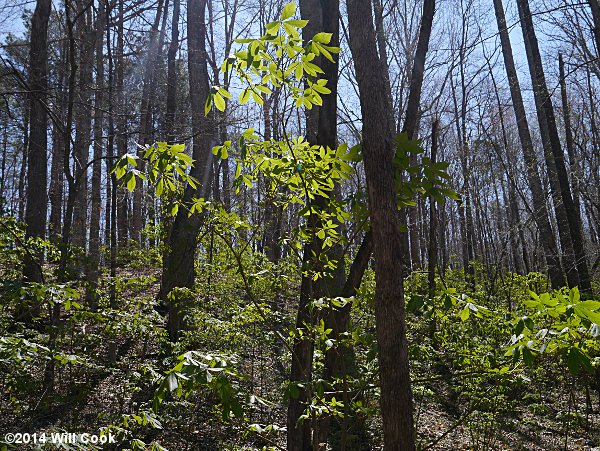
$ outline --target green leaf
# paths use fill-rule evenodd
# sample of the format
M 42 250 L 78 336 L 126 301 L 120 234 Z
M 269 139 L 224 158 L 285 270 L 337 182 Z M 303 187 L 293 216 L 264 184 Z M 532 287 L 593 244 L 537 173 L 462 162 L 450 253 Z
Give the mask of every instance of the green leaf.
M 289 2 L 291 3 L 286 4 L 283 9 L 282 11 L 281 20 L 286 20 L 291 18 L 295 14 L 296 10 L 296 4 L 293 2 Z
M 580 317 L 588 319 L 591 322 L 600 325 L 600 314 L 599 312 L 595 312 L 585 308 L 581 307 L 581 303 L 577 305 L 574 308 L 575 313 Z
M 224 112 L 226 107 L 226 103 L 222 96 L 218 93 L 214 95 L 214 103 L 216 107 L 219 111 Z
M 205 116 L 207 116 L 210 112 L 210 111 L 212 108 L 212 100 L 213 96 L 211 93 L 207 98 L 205 104 L 205 110 L 204 108 Z
M 289 26 L 290 25 L 297 28 L 303 28 L 308 24 L 308 20 L 289 20 L 286 22 Z
M 240 104 L 244 105 L 245 104 L 249 101 L 250 97 L 250 90 L 249 88 L 245 88 L 240 94 L 239 99 Z
M 319 32 L 312 39 L 312 41 L 319 43 L 325 44 L 329 44 L 331 40 L 332 36 L 332 33 Z
M 133 192 L 136 186 L 136 178 L 134 174 L 132 173 L 131 172 L 127 182 L 127 187 L 128 191 Z
M 585 308 L 593 311 L 600 310 L 600 301 L 591 300 L 587 300 L 578 303 L 577 306 Z
M 584 370 L 591 372 L 593 368 L 589 357 L 585 354 L 577 347 L 573 346 L 567 350 L 565 357 L 567 365 L 569 370 L 572 374 L 577 375 L 582 367 Z

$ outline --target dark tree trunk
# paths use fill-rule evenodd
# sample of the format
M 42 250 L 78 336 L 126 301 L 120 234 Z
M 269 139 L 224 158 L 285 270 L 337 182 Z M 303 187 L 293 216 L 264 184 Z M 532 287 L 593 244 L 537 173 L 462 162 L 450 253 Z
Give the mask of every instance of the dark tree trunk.
M 26 99 L 27 106 L 25 109 L 23 120 L 23 128 L 24 132 L 23 141 L 23 148 L 18 181 L 18 221 L 26 221 L 25 215 L 26 195 L 25 188 L 27 173 L 28 156 L 30 144 L 29 146 L 30 139 L 29 138 L 30 108 L 31 98 Z
M 581 209 L 579 195 L 579 179 L 580 175 L 578 167 L 577 157 L 575 154 L 575 148 L 572 128 L 571 127 L 571 114 L 567 91 L 563 57 L 562 58 L 562 53 L 559 53 L 559 70 L 561 91 L 562 111 L 565 133 L 565 142 L 567 149 L 567 153 L 569 157 L 570 177 L 573 200 L 576 212 L 580 215 L 581 213 Z
M 92 166 L 91 194 L 90 230 L 88 258 L 86 264 L 86 280 L 88 284 L 86 294 L 87 301 L 92 309 L 98 308 L 98 297 L 96 291 L 99 276 L 100 244 L 101 195 L 102 173 L 104 118 L 104 74 L 103 33 L 105 25 L 106 15 L 104 11 L 99 13 L 96 22 L 96 31 L 95 35 L 96 43 L 96 79 L 95 88 L 94 125 L 93 131 L 94 135 L 94 140 L 93 144 L 94 154 Z
M 403 285 L 402 262 L 405 256 L 399 254 L 401 237 L 397 209 L 394 174 L 392 162 L 394 155 L 394 146 L 392 134 L 393 122 L 380 114 L 387 104 L 383 68 L 376 49 L 376 37 L 370 3 L 359 0 L 348 0 L 347 5 L 351 49 L 359 88 L 363 127 L 363 150 L 369 200 L 369 208 L 372 226 L 376 284 L 375 309 L 380 371 L 381 405 L 385 450 L 415 450 L 407 339 L 406 332 Z
M 301 424 L 297 424 L 310 398 L 309 386 L 312 378 L 312 364 L 314 349 L 311 333 L 306 330 L 306 326 L 314 325 L 317 317 L 309 306 L 314 299 L 324 295 L 333 297 L 338 295 L 344 282 L 343 250 L 338 246 L 328 249 L 327 253 L 330 260 L 336 260 L 338 264 L 332 277 L 326 281 L 313 281 L 310 272 L 317 270 L 320 263 L 319 255 L 322 251 L 322 241 L 316 238 L 305 244 L 303 264 L 310 274 L 302 277 L 299 305 L 295 327 L 305 331 L 304 336 L 294 340 L 290 378 L 290 382 L 304 384 L 305 388 L 300 390 L 300 396 L 296 398 L 290 397 L 288 407 L 287 426 L 288 430 L 287 443 L 288 450 L 295 451 L 308 450 L 312 448 L 309 422 L 305 421 Z M 338 65 L 320 57 L 316 62 L 325 72 L 323 77 L 328 80 L 327 86 L 332 92 L 324 97 L 322 106 L 306 112 L 306 135 L 309 142 L 316 145 L 335 147 L 337 136 L 337 99 Z M 317 32 L 332 33 L 331 45 L 337 46 L 339 42 L 339 0 L 300 0 L 301 17 L 309 21 L 302 34 L 305 43 L 310 41 Z M 328 430 L 327 424 L 320 424 L 315 431 L 314 442 L 327 439 L 317 432 Z M 327 199 L 319 197 L 313 201 L 311 207 L 318 209 L 326 207 Z M 313 229 L 319 227 L 320 221 L 311 215 L 308 226 Z M 338 195 L 339 189 L 335 189 L 331 194 L 333 199 Z
M 410 81 L 410 87 L 406 113 L 404 124 L 402 131 L 407 133 L 410 140 L 417 138 L 420 113 L 419 111 L 426 57 L 428 51 L 433 19 L 435 11 L 435 0 L 424 0 L 416 52 L 414 58 Z M 421 253 L 418 221 L 417 206 L 408 207 L 410 246 L 410 250 L 413 269 L 418 269 L 421 265 Z M 411 153 L 412 164 L 416 164 L 417 160 L 417 156 Z
M 124 89 L 124 9 L 123 2 L 119 0 L 118 5 L 117 50 L 116 51 L 116 65 L 115 82 L 117 110 L 116 137 L 117 156 L 120 157 L 127 152 L 128 139 L 127 134 L 126 105 Z M 117 193 L 117 218 L 118 240 L 120 247 L 126 247 L 128 239 L 128 220 L 130 215 L 128 205 L 128 193 L 125 187 L 120 186 Z
M 432 195 L 429 198 L 430 211 L 429 220 L 429 232 L 428 255 L 427 261 L 428 269 L 428 288 L 429 298 L 432 299 L 435 295 L 436 288 L 435 277 L 435 270 L 437 262 L 437 227 L 436 204 Z M 430 158 L 432 163 L 437 162 L 437 144 L 438 124 L 437 120 L 432 124 L 431 147 L 431 154 Z
M 595 41 L 596 47 L 597 56 L 600 57 L 600 2 L 597 0 L 588 0 L 588 3 L 591 9 L 592 15 L 593 25 L 593 29 L 592 29 Z
M 79 17 L 76 22 L 77 40 L 80 46 L 78 69 L 79 73 L 77 94 L 75 104 L 75 140 L 73 149 L 74 163 L 74 175 L 77 185 L 74 202 L 72 234 L 72 244 L 85 249 L 87 240 L 88 222 L 88 171 L 89 149 L 91 141 L 91 131 L 92 111 L 91 104 L 94 46 L 94 32 L 92 28 L 90 5 L 81 0 L 77 4 L 77 13 Z
M 50 189 L 49 195 L 51 208 L 49 229 L 50 237 L 56 239 L 61 232 L 64 174 L 64 135 L 58 123 L 53 123 L 53 147 Z M 67 100 L 67 91 L 64 85 L 65 81 L 66 69 L 68 65 L 67 57 L 68 47 L 64 44 L 60 46 L 60 63 L 58 67 L 58 80 L 56 94 L 58 99 L 59 111 L 58 116 L 64 124 L 64 112 L 66 108 Z
M 143 84 L 140 111 L 140 126 L 138 143 L 141 145 L 151 144 L 152 138 L 153 119 L 152 110 L 156 88 L 156 75 L 159 63 L 159 58 L 163 45 L 167 14 L 167 9 L 168 3 L 164 0 L 159 0 L 154 20 L 150 34 L 147 53 L 145 58 Z M 143 181 L 140 181 L 139 185 L 133 194 L 133 205 L 131 223 L 131 238 L 136 241 L 139 246 L 143 245 L 142 234 L 142 230 L 144 226 L 144 213 L 145 187 Z M 143 170 L 143 163 L 140 159 L 140 169 Z M 161 16 L 163 18 L 161 27 Z
M 109 234 L 108 240 L 110 251 L 109 257 L 110 261 L 110 277 L 109 300 L 111 308 L 117 308 L 116 297 L 116 263 L 117 241 L 117 195 L 118 191 L 116 174 L 112 172 L 107 183 L 107 198 L 110 193 L 110 202 L 106 201 L 111 210 L 107 209 L 107 221 L 111 221 L 107 227 Z M 107 154 L 107 173 L 110 173 L 109 165 L 112 165 L 114 154 L 115 128 L 113 110 L 113 94 L 114 70 L 110 26 L 111 9 L 110 2 L 105 2 L 106 16 L 106 43 L 108 66 L 108 130 L 106 154 Z M 114 362 L 114 346 L 110 344 L 109 357 Z
M 542 182 L 538 172 L 537 161 L 530 133 L 519 82 L 516 70 L 503 7 L 501 0 L 494 0 L 494 8 L 500 35 L 503 57 L 509 83 L 510 91 L 528 178 L 529 186 L 531 191 L 535 222 L 539 230 L 550 280 L 553 287 L 557 288 L 564 285 L 565 281 L 561 265 L 555 237 L 551 227 Z
M 177 81 L 176 58 L 179 45 L 179 29 L 180 7 L 180 0 L 173 0 L 172 26 L 171 29 L 171 41 L 169 45 L 167 57 L 167 91 L 165 121 L 166 137 L 168 142 L 173 143 L 175 140 L 175 129 L 174 127 L 176 114 L 177 88 Z
M 36 7 L 32 18 L 29 60 L 29 110 L 30 124 L 27 181 L 27 203 L 25 215 L 26 228 L 25 233 L 26 238 L 44 238 L 46 234 L 47 206 L 47 126 L 48 118 L 45 104 L 48 86 L 48 24 L 51 8 L 51 0 L 37 0 Z M 43 255 L 32 255 L 26 254 L 23 273 L 25 280 L 33 282 L 43 282 L 43 277 L 41 266 Z
M 580 215 L 576 212 L 572 196 L 560 141 L 556 124 L 552 102 L 547 87 L 537 40 L 529 7 L 528 0 L 517 0 L 518 7 L 535 99 L 537 113 L 545 149 L 546 159 L 552 190 L 555 194 L 554 199 L 559 230 L 567 230 L 563 241 L 568 242 L 567 238 L 571 239 L 575 260 L 576 267 L 574 271 L 578 277 L 568 277 L 570 285 L 578 281 L 580 288 L 583 292 L 591 292 L 590 277 L 584 247 L 583 235 Z M 572 271 L 566 267 L 568 276 Z M 566 215 L 566 224 L 562 218 Z
M 214 134 L 213 125 L 209 117 L 204 117 L 204 105 L 209 93 L 209 84 L 206 45 L 205 41 L 206 33 L 205 14 L 206 0 L 188 0 L 187 11 L 188 43 L 188 63 L 190 94 L 190 104 L 192 117 L 193 145 L 192 159 L 196 160 L 190 174 L 200 182 L 195 189 L 188 185 L 185 189 L 183 201 L 188 204 L 195 197 L 206 197 L 210 191 L 212 170 L 212 142 Z M 189 216 L 185 208 L 180 208 L 172 227 L 169 240 L 169 252 L 163 264 L 163 271 L 159 296 L 165 302 L 169 293 L 176 287 L 193 288 L 195 276 L 194 266 L 198 232 L 203 222 L 202 216 L 198 214 Z M 182 327 L 182 306 L 170 301 L 168 325 L 169 335 L 172 341 L 176 340 Z

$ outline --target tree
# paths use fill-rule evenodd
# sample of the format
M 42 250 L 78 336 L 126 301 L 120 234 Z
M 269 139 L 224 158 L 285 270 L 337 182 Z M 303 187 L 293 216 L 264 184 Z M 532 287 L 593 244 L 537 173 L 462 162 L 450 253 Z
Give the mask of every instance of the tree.
M 503 7 L 501 0 L 494 0 L 494 9 L 499 31 L 502 50 L 516 121 L 530 187 L 532 198 L 535 222 L 539 230 L 550 279 L 553 287 L 557 288 L 564 285 L 564 277 L 554 234 L 551 227 L 542 183 L 538 170 L 537 160 L 531 137 L 518 77 L 516 70 Z
M 401 239 L 398 217 L 393 166 L 394 148 L 391 132 L 393 124 L 381 118 L 380 111 L 387 104 L 382 64 L 376 50 L 376 36 L 373 24 L 373 16 L 369 2 L 349 0 L 347 4 L 350 42 L 359 89 L 363 126 L 363 150 L 373 236 L 373 250 L 375 261 L 376 292 L 375 290 L 377 340 L 379 349 L 381 404 L 385 450 L 415 450 L 412 411 L 412 396 L 411 392 L 405 318 L 402 265 L 397 264 L 407 257 L 398 254 Z
M 89 248 L 88 257 L 86 263 L 86 279 L 88 283 L 87 298 L 92 308 L 97 308 L 97 297 L 96 288 L 99 276 L 100 244 L 101 194 L 103 148 L 104 140 L 103 136 L 104 130 L 104 55 L 103 51 L 104 47 L 103 35 L 105 26 L 107 20 L 105 8 L 101 8 L 96 19 L 95 28 L 96 32 L 95 39 L 96 75 L 93 125 L 93 132 L 94 136 L 93 147 L 94 152 L 93 157 L 91 187 L 91 208 L 90 215 Z
M 577 273 L 568 280 L 571 287 L 579 281 L 581 292 L 591 293 L 590 277 L 584 247 L 580 214 L 576 211 L 572 196 L 555 118 L 552 101 L 548 92 L 538 44 L 529 7 L 528 0 L 518 0 L 517 2 L 528 62 L 533 88 L 537 114 L 541 132 L 553 197 L 562 242 L 566 244 L 567 256 L 569 248 L 567 241 L 571 240 L 576 266 L 572 269 L 567 266 L 567 276 L 573 272 Z
M 323 76 L 327 81 L 327 89 L 331 91 L 323 100 L 320 106 L 306 110 L 306 135 L 310 144 L 324 147 L 335 148 L 337 139 L 337 102 L 338 64 L 321 56 L 314 61 L 324 72 Z M 328 249 L 326 253 L 329 259 L 336 262 L 336 267 L 326 279 L 313 280 L 312 272 L 308 271 L 302 277 L 296 327 L 303 330 L 308 326 L 316 324 L 316 314 L 310 307 L 310 303 L 321 296 L 334 297 L 340 293 L 344 280 L 343 252 L 339 244 Z M 301 17 L 309 23 L 302 29 L 302 39 L 307 46 L 318 33 L 326 33 L 331 35 L 330 45 L 337 47 L 339 42 L 339 0 L 302 0 L 300 3 Z M 312 450 L 309 421 L 297 424 L 308 402 L 308 390 L 304 387 L 298 397 L 289 397 L 287 425 L 288 429 L 287 444 L 289 450 Z M 294 340 L 290 382 L 309 384 L 312 376 L 314 343 L 309 332 Z M 303 251 L 303 265 L 306 269 L 319 270 L 323 245 L 323 240 L 314 237 L 305 243 Z M 311 203 L 310 207 L 318 210 L 326 208 L 329 199 L 318 195 Z M 318 218 L 307 226 L 312 230 L 316 230 L 322 226 Z M 339 185 L 333 190 L 332 197 L 340 190 Z M 311 215 L 311 219 L 319 217 Z M 332 322 L 328 317 L 328 325 Z M 328 430 L 325 425 L 322 430 Z
M 29 59 L 29 121 L 30 125 L 27 176 L 27 203 L 25 215 L 26 227 L 25 233 L 27 238 L 44 238 L 46 233 L 47 203 L 47 133 L 48 119 L 46 107 L 46 98 L 48 86 L 48 45 L 47 41 L 48 29 L 48 24 L 51 8 L 51 0 L 37 0 L 31 24 L 31 37 Z M 36 282 L 43 282 L 43 277 L 41 264 L 42 254 L 32 255 L 26 254 L 23 274 L 27 281 Z
M 214 132 L 212 119 L 204 115 L 204 106 L 210 92 L 209 87 L 207 56 L 205 39 L 206 35 L 206 25 L 205 20 L 206 0 L 188 0 L 187 9 L 188 55 L 188 67 L 190 94 L 190 104 L 192 115 L 193 144 L 192 157 L 195 162 L 190 175 L 200 182 L 194 187 L 189 184 L 185 188 L 183 203 L 190 203 L 194 197 L 206 198 L 210 191 L 212 172 L 212 147 Z M 193 287 L 195 276 L 194 264 L 197 245 L 197 236 L 203 221 L 202 215 L 188 215 L 186 208 L 181 208 L 175 218 L 169 236 L 168 244 L 169 248 L 167 257 L 164 262 L 159 297 L 162 301 L 167 301 L 169 293 L 176 287 Z M 175 341 L 182 326 L 182 311 L 177 299 L 169 301 L 169 319 L 168 327 L 171 340 Z

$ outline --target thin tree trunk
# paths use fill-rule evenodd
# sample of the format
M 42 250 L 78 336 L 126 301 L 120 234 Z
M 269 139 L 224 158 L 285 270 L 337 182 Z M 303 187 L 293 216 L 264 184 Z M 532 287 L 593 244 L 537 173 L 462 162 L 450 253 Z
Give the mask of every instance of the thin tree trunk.
M 591 9 L 592 15 L 593 25 L 593 29 L 592 29 L 595 41 L 596 47 L 597 55 L 600 59 L 600 2 L 597 0 L 588 0 L 588 3 Z
M 167 141 L 171 143 L 175 142 L 175 126 L 177 94 L 177 81 L 176 58 L 179 45 L 179 29 L 180 7 L 180 0 L 173 0 L 173 7 L 171 33 L 171 41 L 169 45 L 167 57 L 167 91 L 166 106 L 165 121 L 166 137 Z
M 96 71 L 94 121 L 94 141 L 93 145 L 94 151 L 94 160 L 92 164 L 91 197 L 90 228 L 89 247 L 88 258 L 86 264 L 86 279 L 88 283 L 86 294 L 87 301 L 92 309 L 96 309 L 98 304 L 98 296 L 96 292 L 99 274 L 100 248 L 101 189 L 103 148 L 104 116 L 103 112 L 104 106 L 104 73 L 103 34 L 106 18 L 105 11 L 101 11 L 97 18 L 95 38 L 96 42 Z
M 124 68 L 125 64 L 124 57 L 124 2 L 118 1 L 118 8 L 117 46 L 116 57 L 116 65 L 115 82 L 117 110 L 116 137 L 117 156 L 121 158 L 127 151 L 128 140 L 127 135 L 126 105 L 124 89 Z M 128 220 L 130 215 L 128 204 L 128 199 L 129 195 L 125 187 L 120 186 L 117 195 L 117 218 L 118 240 L 120 247 L 126 247 L 128 239 Z
M 88 170 L 89 150 L 91 139 L 91 132 L 92 110 L 91 104 L 94 46 L 94 33 L 91 22 L 91 12 L 88 4 L 82 0 L 77 2 L 77 13 L 79 17 L 76 22 L 77 40 L 80 46 L 78 69 L 79 73 L 78 84 L 78 93 L 75 106 L 75 141 L 73 150 L 74 162 L 74 175 L 77 186 L 75 193 L 75 203 L 73 213 L 72 244 L 85 250 L 87 239 L 88 211 Z
M 432 195 L 429 198 L 430 213 L 429 218 L 429 237 L 427 262 L 428 268 L 428 288 L 429 298 L 432 299 L 435 295 L 436 290 L 435 275 L 435 271 L 437 260 L 437 244 L 436 240 L 437 234 L 437 227 L 436 204 Z M 431 140 L 431 152 L 430 159 L 432 164 L 435 164 L 437 160 L 437 146 L 438 122 L 437 120 L 433 122 Z M 433 320 L 435 324 L 435 318 Z M 433 327 L 435 331 L 435 325 Z
M 553 287 L 558 288 L 564 285 L 565 281 L 561 265 L 555 237 L 550 224 L 549 215 L 546 204 L 543 186 L 538 172 L 537 161 L 530 133 L 519 82 L 516 70 L 503 7 L 501 0 L 494 0 L 494 6 L 500 37 L 505 67 L 507 74 L 516 121 L 531 192 L 534 212 L 534 219 L 539 230 L 550 280 Z
M 576 212 L 572 196 L 560 141 L 557 129 L 552 102 L 548 92 L 539 49 L 530 11 L 528 0 L 517 0 L 519 13 L 533 88 L 535 100 L 545 153 L 552 190 L 555 194 L 554 199 L 559 230 L 568 230 L 564 235 L 564 241 L 568 252 L 568 238 L 570 238 L 574 254 L 576 266 L 572 272 L 567 266 L 567 275 L 576 273 L 577 277 L 573 276 L 568 277 L 571 285 L 578 282 L 582 292 L 591 293 L 590 278 L 584 245 L 580 215 Z M 566 224 L 564 219 L 566 215 Z M 561 233 L 561 242 L 563 238 Z
M 572 129 L 571 126 L 571 114 L 567 91 L 563 57 L 562 58 L 562 53 L 559 53 L 559 71 L 561 91 L 562 110 L 563 120 L 565 131 L 565 142 L 567 149 L 567 153 L 569 157 L 570 177 L 573 200 L 576 212 L 581 216 L 581 209 L 579 195 L 579 172 L 577 158 L 575 154 L 575 148 Z
M 49 195 L 51 207 L 49 229 L 50 237 L 55 239 L 60 235 L 61 230 L 63 195 L 64 173 L 63 169 L 64 165 L 64 137 L 63 133 L 55 122 L 53 125 L 53 148 L 50 189 Z M 60 111 L 58 115 L 64 123 L 64 112 L 66 108 L 67 98 L 67 91 L 64 86 L 67 63 L 68 65 L 67 57 L 68 47 L 64 44 L 60 46 L 60 63 L 57 69 L 58 73 L 57 94 L 57 98 L 59 99 Z
M 18 221 L 26 221 L 25 213 L 26 197 L 25 187 L 27 174 L 28 156 L 30 147 L 30 106 L 31 101 L 28 97 L 26 100 L 27 105 L 23 119 L 23 128 L 24 132 L 23 139 L 23 150 L 19 174 L 18 189 Z
M 140 110 L 140 126 L 138 143 L 143 146 L 151 143 L 152 137 L 152 106 L 154 99 L 154 95 L 156 88 L 156 74 L 163 41 L 167 15 L 167 9 L 168 3 L 164 0 L 159 0 L 149 39 L 148 48 L 144 63 L 144 72 L 142 94 Z M 142 233 L 144 218 L 144 213 L 145 187 L 142 180 L 133 194 L 133 204 L 131 226 L 131 238 L 136 241 L 139 246 L 142 246 Z M 140 169 L 143 169 L 143 163 L 140 159 Z M 164 15 L 161 27 L 161 17 Z

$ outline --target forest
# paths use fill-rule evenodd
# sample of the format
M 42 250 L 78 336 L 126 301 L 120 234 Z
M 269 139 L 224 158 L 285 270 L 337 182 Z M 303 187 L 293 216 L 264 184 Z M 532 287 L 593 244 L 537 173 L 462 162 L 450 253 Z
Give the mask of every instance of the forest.
M 600 0 L 41 0 L 0 0 L 0 450 L 387 450 L 599 450 L 600 441 Z

